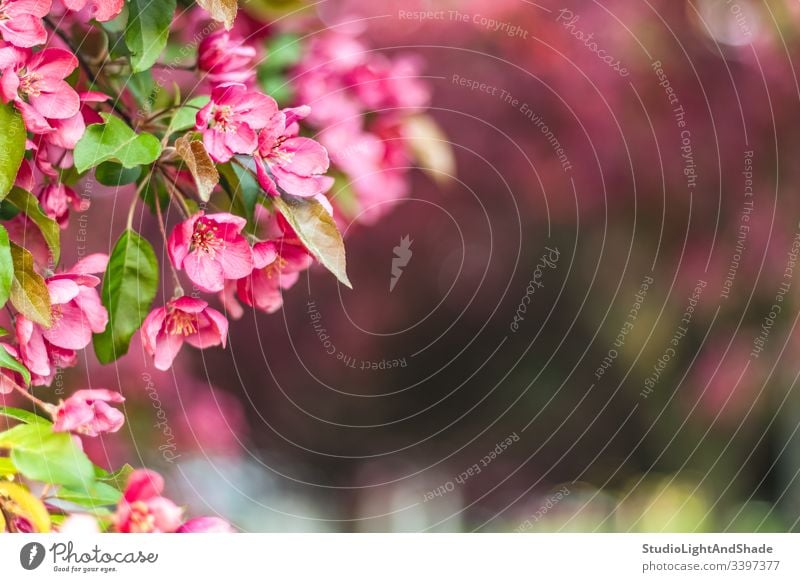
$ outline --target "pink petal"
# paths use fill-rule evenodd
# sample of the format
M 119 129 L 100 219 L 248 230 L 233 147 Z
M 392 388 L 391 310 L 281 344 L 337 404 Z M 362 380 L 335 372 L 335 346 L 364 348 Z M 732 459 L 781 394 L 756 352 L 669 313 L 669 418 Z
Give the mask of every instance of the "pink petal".
M 252 251 L 249 245 L 243 238 L 239 237 L 238 240 L 226 241 L 223 249 L 219 254 L 219 262 L 222 268 L 223 276 L 227 279 L 239 279 L 250 274 L 253 268 L 253 260 Z
M 224 282 L 223 268 L 218 260 L 210 259 L 205 253 L 196 251 L 190 253 L 183 262 L 183 267 L 190 279 L 203 291 L 212 293 L 217 292 L 222 290 Z
M 261 269 L 274 262 L 278 256 L 277 248 L 274 242 L 270 241 L 263 241 L 255 244 L 252 249 L 253 255 L 253 260 L 254 268 Z
M 42 115 L 47 118 L 58 119 L 67 119 L 79 113 L 80 109 L 80 100 L 77 94 L 71 86 L 64 81 L 53 82 L 54 87 L 52 92 L 43 92 L 37 95 L 29 95 L 29 103 Z
M 5 40 L 13 45 L 26 48 L 44 44 L 47 39 L 47 32 L 42 23 L 39 19 L 31 15 L 27 15 L 23 14 L 15 17 L 13 20 L 6 21 L 0 24 L 0 34 Z
M 64 349 L 77 350 L 84 349 L 92 340 L 92 330 L 83 312 L 73 301 L 62 305 L 60 309 L 61 313 L 57 320 L 50 328 L 43 331 L 44 338 L 51 343 Z
M 105 272 L 108 263 L 109 257 L 106 253 L 94 253 L 89 255 L 88 255 L 79 261 L 68 271 L 69 273 L 88 274 L 93 274 Z
M 165 371 L 169 369 L 182 346 L 184 341 L 184 336 L 165 333 L 160 335 L 156 343 L 154 363 L 155 367 L 161 371 Z
M 129 478 L 124 493 L 124 499 L 129 502 L 133 502 L 139 500 L 145 500 L 158 497 L 164 488 L 164 482 L 162 477 L 157 473 L 153 471 L 145 469 L 139 469 L 132 472 Z
M 182 296 L 170 302 L 170 306 L 183 312 L 197 314 L 203 312 L 208 307 L 208 303 L 199 299 L 187 296 Z

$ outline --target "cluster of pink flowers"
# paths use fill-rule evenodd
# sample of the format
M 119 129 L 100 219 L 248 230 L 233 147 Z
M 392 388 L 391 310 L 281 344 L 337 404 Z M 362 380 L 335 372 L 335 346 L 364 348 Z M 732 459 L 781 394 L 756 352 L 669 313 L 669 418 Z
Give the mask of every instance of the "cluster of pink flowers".
M 331 154 L 331 162 L 348 177 L 363 214 L 358 217 L 361 222 L 373 222 L 391 210 L 390 202 L 407 196 L 409 187 L 407 174 L 411 156 L 404 138 L 404 124 L 408 116 L 422 111 L 430 100 L 429 87 L 419 78 L 421 62 L 407 55 L 392 59 L 371 50 L 356 37 L 338 32 L 326 32 L 314 37 L 293 76 L 299 102 L 309 104 L 313 108 L 306 121 L 319 131 L 318 138 Z
M 33 155 L 33 163 L 25 159 L 16 184 L 35 193 L 47 214 L 63 227 L 67 226 L 69 207 L 81 208 L 81 201 L 73 190 L 59 182 L 57 170 L 71 166 L 71 151 L 84 133 L 87 124 L 99 122 L 100 118 L 87 104 L 108 100 L 106 95 L 94 91 L 80 92 L 66 81 L 78 68 L 79 60 L 68 48 L 59 45 L 57 37 L 48 37 L 44 19 L 53 10 L 68 12 L 76 22 L 87 22 L 92 18 L 102 21 L 110 20 L 119 14 L 124 4 L 123 0 L 102 1 L 94 0 L 0 0 L 0 101 L 13 104 L 23 118 L 26 129 L 33 137 L 27 144 Z M 59 166 L 54 168 L 52 160 L 58 160 Z

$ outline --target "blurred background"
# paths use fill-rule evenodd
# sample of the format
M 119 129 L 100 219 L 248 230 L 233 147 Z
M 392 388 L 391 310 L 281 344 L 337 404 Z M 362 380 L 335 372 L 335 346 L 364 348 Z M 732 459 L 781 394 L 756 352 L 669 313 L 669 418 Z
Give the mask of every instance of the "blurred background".
M 247 531 L 800 531 L 800 347 L 797 338 L 800 230 L 800 91 L 798 83 L 800 4 L 791 0 L 596 1 L 442 0 L 284 2 L 250 0 L 236 27 L 266 47 L 260 76 L 287 105 L 297 99 L 280 79 L 302 87 L 309 42 L 333 32 L 360 42 L 355 50 L 413 61 L 414 85 L 400 85 L 400 92 L 419 90 L 431 123 L 416 134 L 381 135 L 386 144 L 417 151 L 396 163 L 404 187 L 391 197 L 383 181 L 362 185 L 360 207 L 336 214 L 345 232 L 352 292 L 315 266 L 285 293 L 283 309 L 271 315 L 249 311 L 234 325 L 227 350 L 183 351 L 170 373 L 155 371 L 137 344 L 116 366 L 98 367 L 92 359 L 60 376 L 56 388 L 70 392 L 88 373 L 92 385 L 122 390 L 130 423 L 119 433 L 91 443 L 93 459 L 111 467 L 129 461 L 164 471 L 172 497 L 190 500 L 193 514 L 220 514 Z M 97 189 L 85 224 L 74 219 L 69 231 L 105 249 L 126 218 L 113 210 L 113 193 Z M 343 172 L 330 196 L 342 200 L 358 180 Z M 285 38 L 304 38 L 290 54 L 273 44 Z

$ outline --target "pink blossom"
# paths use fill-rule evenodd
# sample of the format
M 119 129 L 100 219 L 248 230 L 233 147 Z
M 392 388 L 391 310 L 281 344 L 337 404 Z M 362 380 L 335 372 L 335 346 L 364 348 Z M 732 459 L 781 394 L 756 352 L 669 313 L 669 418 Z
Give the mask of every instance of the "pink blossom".
M 49 13 L 51 6 L 51 0 L 0 0 L 0 35 L 6 41 L 14 45 L 25 48 L 43 44 L 47 41 L 47 33 L 41 19 Z
M 225 83 L 213 89 L 210 102 L 199 111 L 196 117 L 196 129 L 202 132 L 204 145 L 212 158 L 221 163 L 227 162 L 236 154 L 252 154 L 257 146 L 256 130 L 263 128 L 278 107 L 274 99 L 256 91 L 248 91 L 245 85 L 238 83 Z
M 222 29 L 209 35 L 200 43 L 198 51 L 198 68 L 207 74 L 207 78 L 213 83 L 224 83 L 228 82 L 247 83 L 255 76 L 255 70 L 252 65 L 256 56 L 256 51 L 254 47 L 246 45 L 239 39 L 234 40 L 229 32 Z
M 70 206 L 76 210 L 83 210 L 88 208 L 88 203 L 84 206 L 82 199 L 77 195 L 73 189 L 68 187 L 61 183 L 49 184 L 43 188 L 38 198 L 43 209 L 49 217 L 58 222 L 61 228 L 67 228 L 68 224 L 69 212 Z
M 80 99 L 77 93 L 65 80 L 78 66 L 77 58 L 69 51 L 58 48 L 47 48 L 40 52 L 30 53 L 14 67 L 5 70 L 0 79 L 0 97 L 5 102 L 13 101 L 22 115 L 27 129 L 33 133 L 47 133 L 54 130 L 48 119 L 68 119 L 77 114 L 80 108 Z
M 182 511 L 175 503 L 161 495 L 164 488 L 163 478 L 157 473 L 149 470 L 140 469 L 135 471 L 130 475 L 127 485 L 117 509 L 114 519 L 116 530 L 121 533 L 173 533 L 181 526 Z
M 15 327 L 19 351 L 19 355 L 21 360 L 31 373 L 31 384 L 35 386 L 50 385 L 54 379 L 57 369 L 72 367 L 77 363 L 77 356 L 74 350 L 60 348 L 51 344 L 44 338 L 42 327 L 32 322 L 23 316 L 19 314 L 16 319 Z
M 90 343 L 93 333 L 100 333 L 104 331 L 108 321 L 108 314 L 95 288 L 100 282 L 99 278 L 89 274 L 67 272 L 53 275 L 46 280 L 51 302 L 52 325 L 42 332 L 43 337 L 50 343 L 60 348 L 74 350 L 82 349 Z
M 226 521 L 217 517 L 198 517 L 185 521 L 176 532 L 179 533 L 234 533 L 235 531 L 231 525 Z
M 297 281 L 299 277 L 299 273 L 311 266 L 313 260 L 301 243 L 295 239 L 283 238 L 278 240 L 259 243 L 254 247 L 254 254 L 258 257 L 256 266 L 251 275 L 237 282 L 237 294 L 244 303 L 271 314 L 277 310 L 283 305 L 282 290 L 292 287 Z
M 72 150 L 83 135 L 88 124 L 102 123 L 104 119 L 88 105 L 106 101 L 110 98 L 102 93 L 90 91 L 79 93 L 81 108 L 76 114 L 66 119 L 52 119 L 48 120 L 53 132 L 45 134 L 44 138 L 50 145 L 65 149 Z
M 327 152 L 324 147 L 314 140 L 304 137 L 298 137 L 298 121 L 308 115 L 309 107 L 299 107 L 275 112 L 258 137 L 258 155 L 261 161 L 257 165 L 257 172 L 260 185 L 272 195 L 279 195 L 276 184 L 286 192 L 297 196 L 312 197 L 327 191 L 333 183 L 333 179 L 323 175 L 329 169 L 329 160 Z
M 88 16 L 87 20 L 94 19 L 100 22 L 105 22 L 113 19 L 121 12 L 124 5 L 124 0 L 61 0 L 65 7 L 72 11 L 81 11 L 87 8 Z
M 208 307 L 206 301 L 184 296 L 169 302 L 165 307 L 154 309 L 146 318 L 142 326 L 141 335 L 145 350 L 155 358 L 155 367 L 160 370 L 168 370 L 185 342 L 200 349 L 221 345 L 225 348 L 228 326 L 227 319 L 218 311 Z
M 246 224 L 246 219 L 227 213 L 220 213 L 205 215 L 202 211 L 175 227 L 169 239 L 168 250 L 171 259 L 176 268 L 185 270 L 190 279 L 201 289 L 207 292 L 217 292 L 223 289 L 225 279 L 239 279 L 248 275 L 253 269 L 253 258 L 251 248 L 241 233 Z
M 104 432 L 117 432 L 122 426 L 124 422 L 124 415 L 118 410 L 108 405 L 109 402 L 120 403 L 125 400 L 119 393 L 104 389 L 87 389 L 77 391 L 58 406 L 55 412 L 53 430 L 64 432 L 75 432 L 92 437 L 95 437 Z
M 103 332 L 108 321 L 108 314 L 95 288 L 101 280 L 90 273 L 97 273 L 105 270 L 108 257 L 103 254 L 92 254 L 80 261 L 69 271 L 56 274 L 45 280 L 50 295 L 52 324 L 48 329 L 28 320 L 22 313 L 16 316 L 16 328 L 21 360 L 32 373 L 32 385 L 46 385 L 51 381 L 57 368 L 69 367 L 76 364 L 76 350 L 85 348 L 91 341 L 92 333 Z

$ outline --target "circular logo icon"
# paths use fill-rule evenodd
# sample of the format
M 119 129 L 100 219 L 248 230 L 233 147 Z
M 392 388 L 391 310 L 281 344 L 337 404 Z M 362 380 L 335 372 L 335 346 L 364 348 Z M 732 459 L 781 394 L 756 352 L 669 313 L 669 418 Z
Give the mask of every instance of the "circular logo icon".
M 33 570 L 40 566 L 45 557 L 45 549 L 43 545 L 37 542 L 30 542 L 23 546 L 20 552 L 20 562 L 23 568 L 27 570 Z

